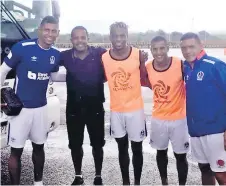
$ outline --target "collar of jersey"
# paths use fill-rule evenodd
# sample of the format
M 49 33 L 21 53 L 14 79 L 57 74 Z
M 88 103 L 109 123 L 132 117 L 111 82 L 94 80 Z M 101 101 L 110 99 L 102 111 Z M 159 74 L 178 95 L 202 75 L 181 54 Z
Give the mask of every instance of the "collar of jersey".
M 89 52 L 88 56 L 89 55 L 93 53 L 92 48 L 91 46 L 87 46 L 87 49 Z M 76 49 L 72 48 L 73 56 L 75 52 L 76 55 Z
M 38 40 L 38 39 L 33 40 L 35 41 L 35 42 L 38 46 L 40 48 L 44 50 L 48 50 L 51 49 L 51 48 L 53 45 L 49 48 L 47 49 L 44 48 L 39 45 Z

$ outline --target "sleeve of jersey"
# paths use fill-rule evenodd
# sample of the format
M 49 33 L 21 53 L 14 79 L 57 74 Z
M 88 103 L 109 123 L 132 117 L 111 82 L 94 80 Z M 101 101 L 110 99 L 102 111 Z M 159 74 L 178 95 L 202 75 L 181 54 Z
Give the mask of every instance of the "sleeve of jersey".
M 52 71 L 53 72 L 58 72 L 59 71 L 59 67 L 61 62 L 60 57 L 60 52 L 57 58 L 56 63 L 56 64 Z
M 225 95 L 226 97 L 226 63 L 222 62 L 219 62 L 215 64 L 215 68 L 216 70 L 214 75 L 216 79 L 217 83 Z
M 52 71 L 53 72 L 58 72 L 59 70 L 59 65 L 56 65 Z
M 15 68 L 20 61 L 21 59 L 21 55 L 23 51 L 23 49 L 21 43 L 18 43 L 16 44 L 12 47 L 10 52 L 9 53 L 5 58 L 4 61 L 9 67 L 14 68 Z
M 64 56 L 65 54 L 63 50 L 61 53 L 60 51 L 60 57 L 59 66 L 64 66 Z

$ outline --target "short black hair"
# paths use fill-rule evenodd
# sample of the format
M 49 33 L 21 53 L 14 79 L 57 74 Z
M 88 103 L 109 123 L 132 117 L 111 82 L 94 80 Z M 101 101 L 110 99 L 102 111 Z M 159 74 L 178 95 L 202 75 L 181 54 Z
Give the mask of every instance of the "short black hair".
M 42 27 L 42 25 L 50 23 L 51 24 L 58 24 L 59 23 L 58 19 L 54 18 L 56 17 L 51 16 L 47 16 L 43 18 L 40 24 Z
M 86 33 L 88 37 L 88 32 L 86 28 L 83 26 L 76 26 L 72 29 L 71 34 L 71 38 L 73 33 L 75 30 L 84 30 Z
M 156 43 L 154 42 L 165 41 L 163 42 L 167 43 L 167 41 L 165 37 L 161 36 L 156 36 L 151 40 L 151 44 Z
M 122 22 L 116 22 L 110 25 L 110 34 L 112 34 L 113 30 L 116 28 L 122 28 L 126 29 L 127 33 L 128 36 L 128 25 L 126 23 Z
M 198 35 L 198 34 L 192 32 L 188 32 L 183 35 L 182 36 L 180 40 L 181 41 L 183 41 L 189 39 L 194 39 L 198 41 L 198 42 L 202 42 L 201 41 Z

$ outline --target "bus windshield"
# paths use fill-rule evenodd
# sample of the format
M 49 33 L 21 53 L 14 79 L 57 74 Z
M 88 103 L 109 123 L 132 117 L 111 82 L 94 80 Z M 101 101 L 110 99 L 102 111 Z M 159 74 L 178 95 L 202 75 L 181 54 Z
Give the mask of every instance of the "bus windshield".
M 5 0 L 1 1 L 3 2 L 5 6 L 8 10 L 27 33 L 31 38 L 33 38 L 37 37 L 37 30 L 40 23 L 43 18 L 48 15 L 52 15 L 58 18 L 59 18 L 59 9 L 58 2 L 55 0 Z M 13 25 L 9 23 L 13 23 L 10 20 L 10 19 L 6 13 L 2 11 L 1 14 L 1 26 L 2 24 L 1 38 L 12 39 L 19 39 L 20 34 L 15 33 L 11 33 L 17 30 L 12 29 Z

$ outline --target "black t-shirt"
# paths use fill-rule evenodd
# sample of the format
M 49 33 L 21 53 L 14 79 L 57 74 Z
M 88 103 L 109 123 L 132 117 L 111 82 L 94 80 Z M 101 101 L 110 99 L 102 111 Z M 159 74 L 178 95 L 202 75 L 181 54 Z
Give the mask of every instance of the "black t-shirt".
M 88 49 L 89 53 L 86 58 L 82 60 L 73 56 L 74 49 L 71 49 L 61 52 L 61 65 L 65 67 L 67 71 L 66 81 L 67 87 L 67 103 L 72 105 L 76 102 L 90 103 L 97 104 L 101 102 L 102 104 L 105 100 L 104 93 L 104 81 L 105 77 L 104 70 L 101 60 L 102 54 L 106 52 L 106 49 L 98 47 L 94 47 L 90 46 Z

